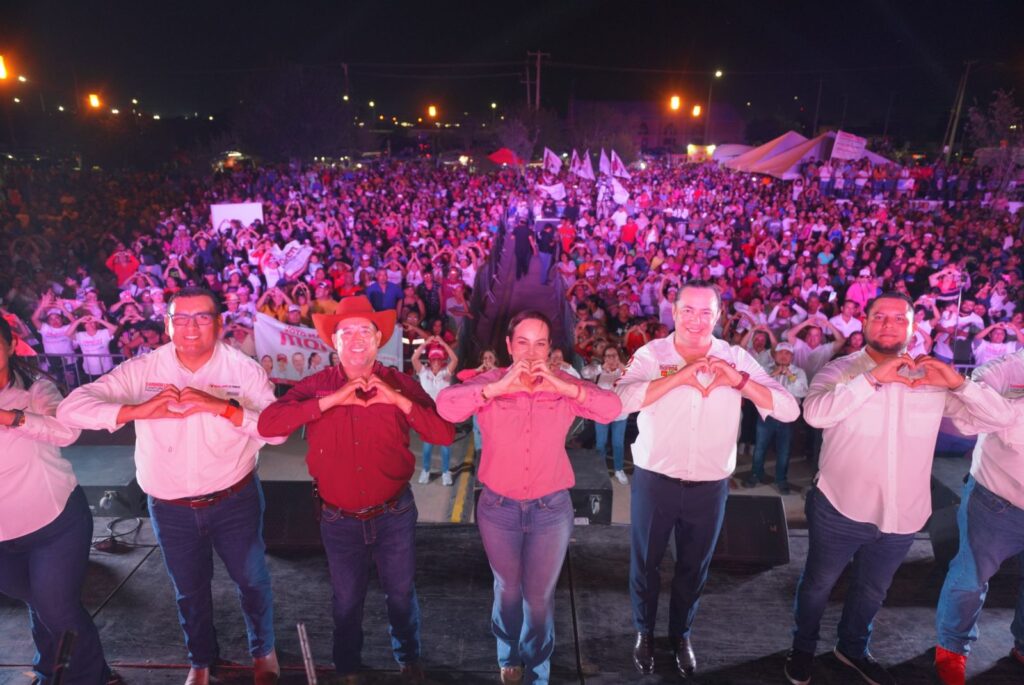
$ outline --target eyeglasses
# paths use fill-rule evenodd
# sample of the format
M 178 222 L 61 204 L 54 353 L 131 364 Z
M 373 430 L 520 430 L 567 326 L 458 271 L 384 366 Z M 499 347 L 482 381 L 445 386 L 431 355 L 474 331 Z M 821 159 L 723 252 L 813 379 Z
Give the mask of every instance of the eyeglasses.
M 376 331 L 375 327 L 363 325 L 365 326 L 349 326 L 338 328 L 336 332 L 339 335 L 344 339 L 355 337 L 368 337 L 374 334 Z
M 217 318 L 217 314 L 210 312 L 201 312 L 193 314 L 173 314 L 170 318 L 174 326 L 183 327 L 193 323 L 201 327 L 213 325 Z

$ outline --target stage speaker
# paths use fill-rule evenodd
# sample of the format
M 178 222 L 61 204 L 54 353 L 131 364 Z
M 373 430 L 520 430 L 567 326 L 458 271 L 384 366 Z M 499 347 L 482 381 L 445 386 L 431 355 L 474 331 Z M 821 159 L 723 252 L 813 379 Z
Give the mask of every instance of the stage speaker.
M 959 546 L 959 530 L 957 518 L 960 502 L 960 493 L 949 487 L 933 476 L 931 482 L 932 513 L 927 522 L 925 528 L 929 535 L 936 564 L 945 569 L 958 552 Z M 965 472 L 968 467 L 970 463 L 965 463 Z
M 284 480 L 286 481 L 261 481 L 265 500 L 264 527 L 264 539 L 268 548 L 274 551 L 284 551 L 322 548 L 319 525 L 316 516 L 318 504 L 312 497 L 311 481 Z
M 787 564 L 790 560 L 788 529 L 783 503 L 781 496 L 740 496 L 728 496 L 723 526 L 712 561 L 767 566 L 778 566 Z
M 93 445 L 77 443 L 62 450 L 62 454 L 71 463 L 77 479 L 85 494 L 93 515 L 101 517 L 148 517 L 146 496 L 141 490 L 135 478 L 134 445 Z

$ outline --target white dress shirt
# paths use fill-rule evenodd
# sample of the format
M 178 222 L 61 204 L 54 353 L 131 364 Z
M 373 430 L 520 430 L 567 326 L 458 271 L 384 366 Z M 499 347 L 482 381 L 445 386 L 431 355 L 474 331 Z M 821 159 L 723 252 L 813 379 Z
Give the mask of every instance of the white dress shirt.
M 830 318 L 829 321 L 833 327 L 840 331 L 844 337 L 849 338 L 852 333 L 862 331 L 862 322 L 856 317 L 851 317 L 848 321 L 840 314 Z
M 1024 508 L 1024 349 L 1011 355 L 1004 356 L 974 370 L 972 378 L 989 386 L 1007 400 L 1011 410 L 1001 423 L 989 424 L 979 421 L 968 422 L 954 419 L 955 427 L 965 434 L 981 433 L 974 451 L 971 473 L 985 488 L 1002 497 L 1018 508 Z
M 832 358 L 835 351 L 833 342 L 824 341 L 816 347 L 813 348 L 799 337 L 793 342 L 794 352 L 794 363 L 804 370 L 809 382 L 813 382 L 815 376 L 821 368 L 825 366 Z
M 11 540 L 36 531 L 55 520 L 61 513 L 77 483 L 71 464 L 61 456 L 60 447 L 69 445 L 79 438 L 80 431 L 63 425 L 53 416 L 62 398 L 56 387 L 49 380 L 39 379 L 28 389 L 8 386 L 0 390 L 0 408 L 9 411 L 19 409 L 25 412 L 25 423 L 18 428 L 0 427 L 0 541 Z
M 721 386 L 705 398 L 694 388 L 687 386 L 674 388 L 650 405 L 642 407 L 650 382 L 677 372 L 686 364 L 675 347 L 673 336 L 650 341 L 636 352 L 614 389 L 621 399 L 624 413 L 638 412 L 639 435 L 632 446 L 633 463 L 642 468 L 686 481 L 716 481 L 729 477 L 736 467 L 736 451 L 741 409 L 741 392 Z M 746 350 L 714 338 L 707 356 L 720 358 L 733 364 L 737 370 L 750 374 L 749 379 L 769 388 L 773 399 L 773 410 L 758 409 L 762 417 L 770 415 L 782 422 L 793 422 L 799 415 L 798 403 L 779 383 L 772 379 Z
M 971 421 L 978 417 L 999 425 L 1004 419 L 1008 404 L 992 388 L 968 380 L 955 392 L 936 386 L 909 387 L 899 383 L 884 383 L 877 390 L 864 374 L 878 365 L 864 349 L 830 362 L 814 377 L 804 404 L 804 416 L 809 425 L 824 429 L 817 486 L 839 512 L 855 521 L 874 524 L 884 533 L 914 533 L 920 530 L 931 513 L 930 479 L 934 449 L 942 416 Z
M 141 404 L 172 384 L 180 389 L 192 387 L 223 399 L 236 399 L 243 408 L 243 423 L 237 427 L 225 418 L 205 412 L 178 419 L 139 420 L 135 422 L 136 440 L 135 456 L 138 482 L 143 491 L 159 499 L 175 499 L 200 496 L 226 489 L 239 481 L 256 466 L 258 450 L 264 443 L 281 444 L 286 438 L 262 438 L 257 431 L 258 414 L 274 400 L 273 387 L 261 365 L 233 348 L 218 342 L 210 359 L 194 374 L 178 361 L 173 343 L 165 344 L 149 354 L 129 360 L 94 382 L 77 388 L 59 405 L 57 419 L 71 426 L 112 431 L 122 427 L 115 420 L 123 404 Z

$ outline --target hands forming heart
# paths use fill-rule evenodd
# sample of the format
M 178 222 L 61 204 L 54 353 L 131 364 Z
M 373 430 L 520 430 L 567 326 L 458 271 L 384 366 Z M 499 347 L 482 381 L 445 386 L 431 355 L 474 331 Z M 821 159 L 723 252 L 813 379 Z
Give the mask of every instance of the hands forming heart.
M 716 357 L 704 357 L 685 365 L 676 375 L 679 385 L 691 387 L 698 391 L 706 399 L 715 390 L 722 387 L 734 387 L 742 381 L 742 376 L 731 363 Z
M 511 365 L 500 379 L 488 385 L 486 393 L 490 399 L 496 396 L 522 392 L 532 394 L 540 392 L 551 392 L 575 398 L 580 392 L 576 385 L 559 378 L 549 367 L 546 360 L 519 360 Z
M 164 418 L 179 419 L 203 412 L 219 414 L 224 410 L 224 400 L 192 387 L 180 389 L 173 385 L 167 385 L 158 393 L 148 400 L 135 406 L 133 419 L 157 419 Z
M 909 387 L 932 386 L 954 389 L 964 382 L 963 377 L 951 366 L 933 357 L 923 355 L 913 358 L 905 354 L 884 361 L 871 370 L 871 374 L 880 384 L 899 383 Z
M 373 375 L 365 378 L 352 378 L 343 386 L 332 394 L 332 406 L 354 406 L 367 407 L 379 404 L 389 404 L 401 407 L 403 398 L 400 392 L 390 386 L 377 376 Z

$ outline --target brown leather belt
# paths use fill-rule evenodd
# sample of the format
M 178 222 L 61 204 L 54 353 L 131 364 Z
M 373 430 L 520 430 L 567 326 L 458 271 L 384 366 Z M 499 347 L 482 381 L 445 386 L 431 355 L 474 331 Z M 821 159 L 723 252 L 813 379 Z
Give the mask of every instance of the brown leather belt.
M 179 506 L 185 506 L 194 509 L 206 508 L 214 505 L 231 495 L 240 492 L 253 481 L 255 471 L 251 471 L 239 481 L 226 489 L 205 495 L 196 497 L 189 497 L 170 500 L 152 498 L 157 502 L 164 504 L 169 504 Z
M 321 506 L 322 510 L 345 517 L 363 521 L 370 520 L 387 512 L 394 507 L 409 488 L 407 483 L 395 496 L 383 503 L 357 511 L 349 511 L 335 506 L 324 500 L 321 500 Z

